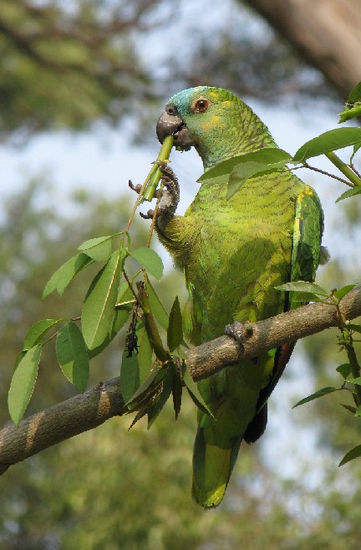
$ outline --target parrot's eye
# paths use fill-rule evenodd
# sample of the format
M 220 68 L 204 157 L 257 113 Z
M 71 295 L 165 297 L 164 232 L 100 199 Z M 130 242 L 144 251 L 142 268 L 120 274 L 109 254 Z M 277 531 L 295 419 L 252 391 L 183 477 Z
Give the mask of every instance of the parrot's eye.
M 196 112 L 200 112 L 200 113 L 204 112 L 208 109 L 209 105 L 209 101 L 207 99 L 201 98 L 197 100 L 194 105 L 194 111 Z

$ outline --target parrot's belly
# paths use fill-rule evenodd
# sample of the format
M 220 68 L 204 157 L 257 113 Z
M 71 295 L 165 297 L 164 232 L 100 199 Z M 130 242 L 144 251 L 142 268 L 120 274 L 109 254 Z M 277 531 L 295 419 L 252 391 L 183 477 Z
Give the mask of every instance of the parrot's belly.
M 294 205 L 288 196 L 283 204 L 280 198 L 280 209 L 270 208 L 259 202 L 253 200 L 252 208 L 229 201 L 217 205 L 217 209 L 202 216 L 202 223 L 191 251 L 186 273 L 187 282 L 192 290 L 194 316 L 201 342 L 223 334 L 225 325 L 235 320 L 244 321 L 256 321 L 276 314 L 284 309 L 284 294 L 273 287 L 289 281 L 290 275 L 292 240 L 292 232 L 294 221 Z

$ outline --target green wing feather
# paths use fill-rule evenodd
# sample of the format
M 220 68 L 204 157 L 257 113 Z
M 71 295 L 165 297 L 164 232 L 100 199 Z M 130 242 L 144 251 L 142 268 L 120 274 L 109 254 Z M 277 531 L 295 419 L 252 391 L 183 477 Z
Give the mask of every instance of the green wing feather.
M 317 268 L 320 262 L 321 248 L 321 241 L 323 230 L 323 211 L 317 195 L 311 187 L 305 186 L 303 191 L 297 196 L 295 208 L 295 216 L 292 246 L 290 281 L 296 281 L 301 280 L 310 282 L 314 281 Z M 275 358 L 273 375 L 267 387 L 261 391 L 258 404 L 258 412 L 243 438 L 248 442 L 253 442 L 263 433 L 267 416 L 263 424 L 259 423 L 266 414 L 267 400 L 278 382 L 291 355 L 295 343 L 287 343 L 275 351 Z M 299 307 L 301 303 L 292 299 L 293 293 L 291 292 L 285 303 L 285 311 Z
M 316 270 L 320 262 L 321 240 L 323 229 L 323 214 L 319 199 L 314 191 L 311 187 L 306 186 L 303 192 L 298 195 L 296 202 L 295 223 L 294 227 L 291 263 L 291 281 L 296 281 L 300 280 L 313 282 L 315 278 Z M 294 302 L 290 292 L 290 310 L 300 305 L 300 302 Z

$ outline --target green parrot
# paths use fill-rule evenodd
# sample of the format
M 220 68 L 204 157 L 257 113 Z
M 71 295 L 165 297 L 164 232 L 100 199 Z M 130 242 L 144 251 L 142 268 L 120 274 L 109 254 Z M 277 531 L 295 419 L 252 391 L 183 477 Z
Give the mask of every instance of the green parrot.
M 319 200 L 313 189 L 305 184 L 286 168 L 270 173 L 249 178 L 230 199 L 226 198 L 226 185 L 208 180 L 202 183 L 197 195 L 183 217 L 175 215 L 179 197 L 178 181 L 172 169 L 163 166 L 165 188 L 160 204 L 156 226 L 159 238 L 175 259 L 175 263 L 183 270 L 191 302 L 191 322 L 188 336 L 195 346 L 224 334 L 226 323 L 259 321 L 294 307 L 292 297 L 274 289 L 277 285 L 296 280 L 313 281 L 320 257 L 320 244 L 323 228 L 323 215 Z M 267 399 L 275 386 L 291 354 L 294 344 L 290 343 L 257 358 L 224 369 L 199 383 L 199 390 L 215 418 L 199 410 L 193 460 L 193 498 L 206 509 L 217 506 L 223 498 L 242 440 L 248 443 L 256 441 L 263 434 L 267 421 Z M 187 150 L 194 146 L 202 159 L 205 171 L 223 160 L 265 148 L 277 147 L 267 128 L 250 108 L 243 101 L 228 90 L 202 86 L 181 91 L 170 99 L 157 124 L 157 134 L 160 141 L 172 134 L 176 148 Z M 237 323 L 228 326 L 227 333 L 237 338 Z

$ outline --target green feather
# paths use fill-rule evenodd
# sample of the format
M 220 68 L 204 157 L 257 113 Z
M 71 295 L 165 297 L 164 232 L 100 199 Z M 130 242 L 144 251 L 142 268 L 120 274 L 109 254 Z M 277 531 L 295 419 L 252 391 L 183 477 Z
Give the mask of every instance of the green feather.
M 235 319 L 242 322 L 261 320 L 283 311 L 288 307 L 285 296 L 273 287 L 288 281 L 298 279 L 313 280 L 319 260 L 320 242 L 322 230 L 322 211 L 315 192 L 286 169 L 248 179 L 230 199 L 226 199 L 226 186 L 220 183 L 204 182 L 184 217 L 176 216 L 170 221 L 160 238 L 184 270 L 191 301 L 191 327 L 188 331 L 191 341 L 196 345 L 222 335 L 226 324 Z M 198 415 L 198 429 L 194 450 L 193 497 L 205 508 L 217 506 L 222 500 L 242 439 L 253 441 L 262 434 L 266 423 L 266 402 L 287 361 L 279 351 L 225 369 L 199 383 L 200 392 L 215 416 L 215 420 L 200 411 Z M 229 91 L 216 88 L 199 87 L 180 92 L 169 100 L 175 107 L 186 125 L 206 169 L 219 162 L 247 152 L 276 146 L 267 128 L 247 105 Z M 203 113 L 195 112 L 193 107 L 198 98 L 207 98 L 210 107 Z

